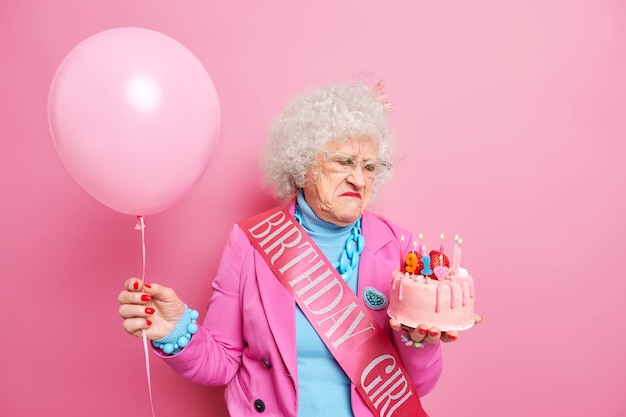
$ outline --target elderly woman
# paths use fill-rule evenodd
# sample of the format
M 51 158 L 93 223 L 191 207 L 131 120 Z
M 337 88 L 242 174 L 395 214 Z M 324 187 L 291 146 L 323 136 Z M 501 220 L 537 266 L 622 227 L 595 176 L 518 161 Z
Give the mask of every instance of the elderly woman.
M 442 370 L 441 343 L 454 341 L 459 334 L 422 326 L 406 330 L 387 316 L 385 306 L 372 304 L 366 293 L 389 296 L 390 274 L 397 266 L 399 252 L 408 250 L 400 236 L 407 236 L 406 242 L 413 242 L 412 234 L 366 209 L 377 186 L 385 180 L 391 168 L 392 133 L 387 123 L 387 109 L 376 91 L 362 84 L 329 86 L 298 96 L 275 122 L 270 133 L 264 162 L 266 178 L 277 198 L 284 202 L 284 210 L 235 225 L 225 246 L 213 284 L 214 288 L 203 325 L 194 324 L 199 313 L 188 308 L 172 289 L 155 284 L 143 285 L 138 278 L 129 279 L 118 298 L 126 332 L 139 337 L 144 329 L 156 352 L 181 376 L 195 382 L 212 385 L 227 384 L 225 397 L 230 414 L 237 417 L 264 414 L 274 416 L 327 416 L 420 415 L 418 398 L 433 390 Z M 279 265 L 281 256 L 299 248 L 301 252 Z M 281 273 L 300 268 L 299 276 L 284 277 Z M 309 291 L 323 279 L 329 279 L 317 292 Z M 318 255 L 325 260 L 326 264 L 310 261 Z M 312 265 L 331 265 L 329 270 L 316 269 Z M 292 237 L 297 235 L 304 239 L 296 245 Z M 407 333 L 416 342 L 407 346 Z M 323 295 L 331 299 L 322 309 Z

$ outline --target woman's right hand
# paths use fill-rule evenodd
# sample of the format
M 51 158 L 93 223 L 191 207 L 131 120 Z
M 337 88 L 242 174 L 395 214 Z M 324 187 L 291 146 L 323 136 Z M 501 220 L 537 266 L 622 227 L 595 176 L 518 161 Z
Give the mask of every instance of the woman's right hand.
M 143 284 L 139 278 L 132 278 L 126 281 L 124 290 L 119 294 L 118 299 L 120 304 L 119 313 L 124 320 L 123 325 L 126 332 L 137 337 L 141 337 L 143 329 L 147 330 L 147 338 L 151 340 L 158 340 L 168 335 L 175 326 L 185 311 L 185 307 L 182 301 L 171 288 L 164 287 L 158 284 Z

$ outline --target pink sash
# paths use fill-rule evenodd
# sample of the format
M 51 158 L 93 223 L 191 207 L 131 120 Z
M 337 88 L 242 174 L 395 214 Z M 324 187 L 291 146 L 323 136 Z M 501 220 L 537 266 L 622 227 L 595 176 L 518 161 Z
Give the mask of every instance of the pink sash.
M 390 341 L 359 298 L 352 291 L 305 231 L 286 210 L 278 207 L 238 223 L 253 245 L 295 300 L 337 361 L 348 376 L 371 411 L 378 417 L 428 417 L 422 406 L 408 374 Z

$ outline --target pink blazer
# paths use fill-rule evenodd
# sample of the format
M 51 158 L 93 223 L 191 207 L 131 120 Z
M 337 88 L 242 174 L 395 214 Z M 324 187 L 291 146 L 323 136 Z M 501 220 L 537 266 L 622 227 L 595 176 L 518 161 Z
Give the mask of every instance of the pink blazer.
M 204 322 L 187 347 L 177 355 L 165 356 L 156 351 L 179 375 L 191 381 L 211 385 L 227 385 L 225 396 L 230 415 L 239 417 L 264 415 L 271 416 L 296 416 L 298 396 L 295 326 L 295 302 L 253 247 L 239 226 L 235 225 L 224 248 Z M 360 297 L 366 287 L 373 287 L 388 297 L 392 270 L 400 264 L 400 237 L 404 234 L 406 245 L 414 240 L 413 234 L 366 210 L 362 218 L 362 232 L 366 242 L 359 265 L 358 293 Z M 400 340 L 400 333 L 390 329 L 386 309 L 370 311 L 384 330 L 389 334 L 411 376 L 419 395 L 423 396 L 433 389 L 442 371 L 441 346 L 437 344 L 422 348 L 406 347 Z M 355 417 L 373 416 L 352 385 L 352 406 Z M 295 204 L 292 200 L 288 207 L 293 215 Z

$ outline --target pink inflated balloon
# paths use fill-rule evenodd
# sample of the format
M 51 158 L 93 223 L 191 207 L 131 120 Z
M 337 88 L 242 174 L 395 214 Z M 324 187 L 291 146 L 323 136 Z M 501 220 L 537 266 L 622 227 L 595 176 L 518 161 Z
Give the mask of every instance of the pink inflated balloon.
M 153 214 L 171 206 L 198 181 L 208 166 L 218 138 L 220 125 L 220 111 L 218 98 L 212 80 L 199 60 L 180 43 L 165 35 L 148 29 L 127 27 L 108 30 L 92 36 L 78 44 L 64 59 L 56 71 L 49 90 L 48 111 L 49 125 L 56 149 L 65 166 L 78 183 L 97 200 L 116 211 L 133 215 Z

